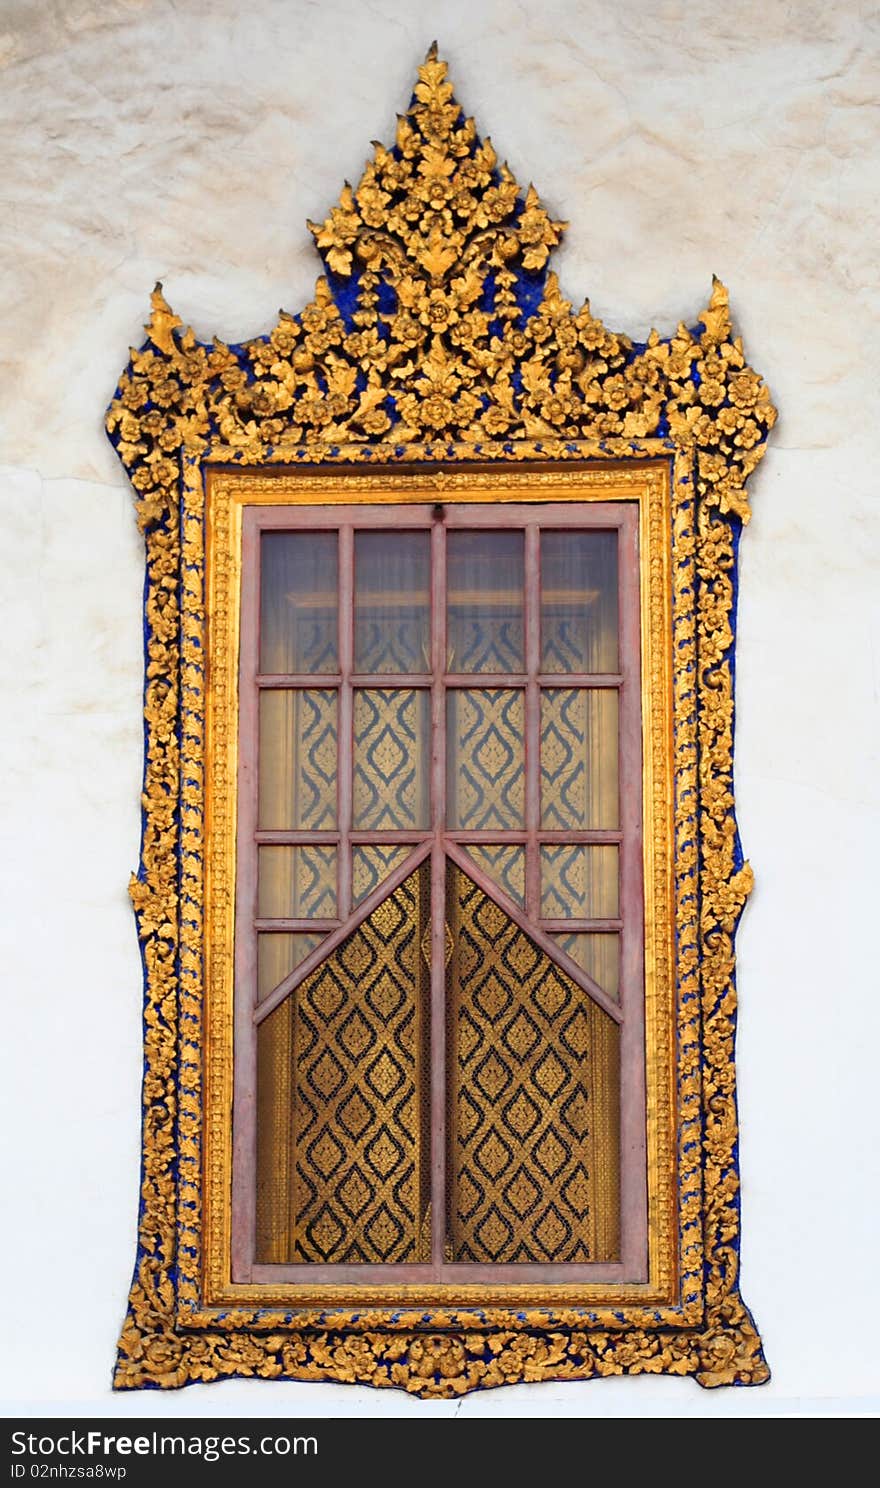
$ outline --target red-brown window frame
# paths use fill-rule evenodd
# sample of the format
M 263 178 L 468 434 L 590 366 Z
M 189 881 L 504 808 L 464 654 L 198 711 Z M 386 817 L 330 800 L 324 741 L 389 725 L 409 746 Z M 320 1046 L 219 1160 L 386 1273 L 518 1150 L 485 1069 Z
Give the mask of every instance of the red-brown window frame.
M 648 1276 L 646 1153 L 641 669 L 638 505 L 632 501 L 367 506 L 247 506 L 243 511 L 239 667 L 239 722 L 235 953 L 232 1252 L 232 1281 L 264 1283 L 479 1283 L 644 1282 Z M 446 1212 L 445 916 L 444 883 L 447 858 L 458 864 L 621 1028 L 621 1258 L 619 1262 L 486 1265 L 445 1261 L 443 1226 L 433 1226 L 431 1263 L 357 1264 L 260 1264 L 255 1262 L 256 1034 L 257 1025 L 429 855 L 431 860 L 431 1206 L 435 1216 Z M 525 531 L 524 673 L 446 673 L 446 531 L 512 527 Z M 446 826 L 446 689 L 512 686 L 525 693 L 525 822 L 523 832 L 454 830 Z M 263 531 L 339 532 L 338 609 L 350 622 L 339 626 L 339 665 L 336 673 L 260 675 L 260 542 Z M 540 700 L 542 688 L 615 687 L 619 696 L 619 829 L 543 832 L 540 826 Z M 542 529 L 618 530 L 618 674 L 540 673 L 540 533 Z M 352 831 L 353 695 L 360 686 L 431 689 L 431 828 L 396 832 Z M 317 688 L 337 691 L 337 826 L 335 831 L 260 831 L 258 824 L 259 695 L 264 688 Z M 354 673 L 354 533 L 358 530 L 431 530 L 431 673 Z M 266 921 L 257 914 L 257 846 L 281 842 L 337 844 L 337 921 Z M 615 920 L 540 921 L 540 843 L 616 843 L 619 847 L 619 914 Z M 610 999 L 551 938 L 554 931 L 576 933 L 581 930 L 620 933 L 620 1002 Z M 258 931 L 322 931 L 326 937 L 269 996 L 256 1006 Z M 526 848 L 525 906 L 513 904 L 457 843 L 521 842 Z M 354 909 L 351 900 L 351 844 L 359 841 L 412 844 L 413 852 Z

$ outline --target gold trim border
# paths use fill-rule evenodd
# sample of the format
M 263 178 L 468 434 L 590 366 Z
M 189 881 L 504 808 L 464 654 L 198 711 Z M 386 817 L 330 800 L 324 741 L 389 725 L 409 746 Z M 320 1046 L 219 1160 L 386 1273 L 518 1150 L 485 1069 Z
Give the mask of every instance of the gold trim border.
M 204 701 L 208 740 L 206 777 L 205 1110 L 203 1309 L 180 1314 L 189 1327 L 216 1322 L 212 1308 L 255 1309 L 263 1326 L 284 1326 L 286 1310 L 298 1309 L 297 1327 L 310 1328 L 327 1309 L 371 1309 L 374 1326 L 391 1326 L 402 1310 L 431 1308 L 436 1326 L 447 1327 L 457 1309 L 479 1307 L 517 1329 L 523 1308 L 546 1308 L 551 1326 L 556 1312 L 598 1308 L 597 1319 L 612 1327 L 615 1313 L 676 1304 L 677 1258 L 669 1216 L 675 1213 L 674 1106 L 672 1095 L 672 744 L 670 670 L 671 635 L 669 571 L 670 483 L 668 464 L 601 470 L 571 467 L 560 472 L 468 470 L 421 475 L 398 471 L 371 475 L 206 470 L 205 483 L 206 610 L 202 635 L 184 647 L 184 667 L 200 653 L 208 656 L 208 680 Z M 231 1283 L 231 1145 L 233 989 L 228 970 L 234 963 L 234 904 L 236 824 L 238 631 L 236 608 L 240 587 L 242 513 L 246 506 L 421 503 L 438 491 L 440 482 L 448 502 L 578 501 L 637 502 L 640 552 L 656 553 L 662 561 L 641 565 L 642 712 L 646 747 L 643 752 L 645 895 L 649 1281 L 643 1284 L 593 1283 L 518 1286 L 383 1284 L 364 1286 Z

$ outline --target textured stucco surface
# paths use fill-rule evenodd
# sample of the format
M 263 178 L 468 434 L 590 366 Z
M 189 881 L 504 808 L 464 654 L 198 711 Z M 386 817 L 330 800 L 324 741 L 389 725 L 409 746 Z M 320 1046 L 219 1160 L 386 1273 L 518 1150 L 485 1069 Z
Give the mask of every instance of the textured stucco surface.
M 870 2 L 716 0 L 547 0 L 541 7 L 490 0 L 324 0 L 44 0 L 0 0 L 0 303 L 0 637 L 0 947 L 7 1035 L 3 1074 L 5 1342 L 0 1389 L 9 1409 L 142 1413 L 735 1414 L 878 1408 L 877 1163 L 876 1159 L 878 718 L 877 493 L 880 11 Z M 308 299 L 318 265 L 305 227 L 359 171 L 371 138 L 389 139 L 426 46 L 436 34 L 463 103 L 524 183 L 533 178 L 549 208 L 571 224 L 555 263 L 569 298 L 589 297 L 607 325 L 636 334 L 695 318 L 716 271 L 726 282 L 751 361 L 768 379 L 782 416 L 752 486 L 754 517 L 742 547 L 737 765 L 740 828 L 758 883 L 740 931 L 743 1292 L 762 1330 L 775 1379 L 763 1390 L 702 1394 L 691 1381 L 644 1379 L 523 1387 L 430 1406 L 387 1392 L 245 1382 L 112 1399 L 108 1380 L 135 1247 L 140 1059 L 140 967 L 125 885 L 138 853 L 142 554 L 121 469 L 103 435 L 102 416 L 131 343 L 139 342 L 154 279 L 200 337 L 244 338 Z

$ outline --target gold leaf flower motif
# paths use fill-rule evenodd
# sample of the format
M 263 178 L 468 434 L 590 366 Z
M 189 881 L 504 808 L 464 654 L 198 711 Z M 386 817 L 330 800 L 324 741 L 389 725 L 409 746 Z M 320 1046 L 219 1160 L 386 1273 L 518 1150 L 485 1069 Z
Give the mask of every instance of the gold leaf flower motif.
M 276 389 L 267 383 L 257 384 L 249 396 L 249 402 L 252 413 L 259 418 L 266 418 L 274 414 L 279 407 L 280 389 Z
M 247 348 L 250 359 L 256 369 L 267 371 L 277 359 L 277 352 L 270 342 L 266 341 L 250 342 Z
M 488 409 L 483 415 L 481 421 L 482 429 L 492 437 L 497 437 L 506 433 L 510 427 L 512 420 L 510 415 L 502 408 L 496 405 Z
M 391 427 L 391 421 L 384 409 L 375 408 L 360 417 L 359 421 L 366 434 L 373 435 L 380 435 L 388 431 Z
M 714 352 L 696 359 L 696 367 L 702 379 L 717 379 L 724 380 L 727 370 L 727 365 L 724 359 Z
M 123 382 L 121 393 L 121 402 L 124 407 L 136 411 L 143 406 L 148 400 L 150 392 L 150 385 L 144 379 L 131 379 Z
M 556 425 L 564 423 L 575 416 L 577 406 L 575 400 L 570 394 L 556 393 L 545 399 L 541 406 L 541 417 L 545 419 L 550 423 Z
M 622 432 L 623 422 L 614 411 L 597 414 L 595 418 L 595 426 L 600 437 L 607 438 Z
M 700 450 L 698 468 L 701 477 L 708 487 L 725 475 L 728 464 L 722 455 Z
M 582 325 L 578 325 L 579 317 L 577 321 L 580 343 L 587 351 L 597 351 L 605 347 L 608 337 L 602 323 L 591 318 L 586 320 Z
M 757 445 L 762 440 L 763 436 L 761 429 L 753 419 L 745 419 L 741 424 L 734 438 L 734 444 L 742 449 L 747 450 Z
M 666 373 L 670 380 L 676 382 L 682 382 L 690 377 L 692 364 L 694 359 L 695 347 L 685 348 L 677 350 L 672 350 L 666 362 Z
M 234 393 L 239 391 L 247 385 L 247 377 L 244 369 L 237 365 L 225 370 L 221 375 L 220 379 L 223 389 L 228 393 Z
M 745 409 L 752 409 L 758 401 L 760 388 L 760 380 L 754 373 L 746 372 L 741 372 L 731 376 L 728 381 L 728 394 L 732 403 L 738 408 Z
M 453 298 L 441 290 L 434 290 L 429 294 L 421 298 L 418 314 L 419 321 L 436 333 L 440 333 L 449 326 L 453 325 L 459 320 L 459 311 Z
M 388 342 L 381 337 L 374 326 L 348 336 L 344 343 L 345 352 L 365 370 L 373 366 L 382 372 L 387 364 Z
M 742 422 L 741 416 L 734 407 L 722 407 L 718 413 L 715 422 L 716 428 L 726 435 L 733 434 Z
M 157 485 L 170 486 L 178 480 L 179 472 L 176 464 L 164 457 L 158 457 L 154 454 L 150 457 L 153 479 Z
M 461 312 L 457 322 L 451 322 L 451 334 L 453 342 L 472 354 L 476 352 L 476 343 L 480 342 L 487 334 L 489 317 L 483 312 L 474 309 Z
M 712 378 L 706 378 L 701 383 L 699 390 L 700 401 L 704 406 L 713 407 L 720 405 L 724 400 L 726 393 L 725 385 L 720 379 Z
M 208 373 L 208 357 L 203 347 L 197 349 L 180 358 L 178 365 L 178 374 L 182 381 L 189 383 L 200 382 Z
M 472 215 L 476 206 L 476 198 L 467 186 L 458 183 L 449 200 L 449 205 L 451 209 L 457 216 L 466 218 Z
M 148 432 L 145 428 L 146 420 L 138 420 L 131 412 L 125 412 L 118 422 L 118 431 L 120 439 L 130 444 L 136 443 L 141 437 L 143 432 Z M 162 425 L 159 414 L 155 415 L 161 429 Z
M 284 316 L 281 322 L 272 332 L 269 339 L 271 345 L 279 356 L 288 358 L 302 334 L 300 326 L 292 317 Z
M 622 375 L 614 375 L 607 378 L 602 385 L 602 398 L 610 410 L 619 410 L 626 406 L 629 400 L 629 390 L 627 381 Z
M 132 483 L 136 490 L 142 492 L 151 490 L 156 483 L 155 478 L 151 469 L 148 465 L 142 465 L 134 471 L 130 478 Z
M 465 1356 L 463 1343 L 455 1337 L 427 1336 L 423 1338 L 416 1338 L 411 1344 L 408 1351 L 407 1360 L 410 1370 L 416 1375 L 422 1378 L 439 1374 L 441 1378 L 450 1379 L 460 1375 Z

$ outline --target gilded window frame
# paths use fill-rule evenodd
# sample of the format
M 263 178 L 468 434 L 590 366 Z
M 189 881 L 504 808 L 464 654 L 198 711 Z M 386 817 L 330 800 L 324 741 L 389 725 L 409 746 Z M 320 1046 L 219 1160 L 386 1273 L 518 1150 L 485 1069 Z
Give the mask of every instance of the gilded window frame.
M 674 1213 L 675 1138 L 669 1084 L 673 1077 L 671 1040 L 672 932 L 672 719 L 666 639 L 672 625 L 668 542 L 670 499 L 668 466 L 652 463 L 639 466 L 554 470 L 477 468 L 421 473 L 390 469 L 380 474 L 207 469 L 197 516 L 205 531 L 205 604 L 197 618 L 201 636 L 183 660 L 206 656 L 208 680 L 194 706 L 206 724 L 206 736 L 223 742 L 206 750 L 206 841 L 212 844 L 205 872 L 204 985 L 213 1028 L 204 1041 L 205 1085 L 204 1242 L 201 1256 L 202 1298 L 211 1307 L 254 1307 L 262 1318 L 283 1322 L 284 1307 L 302 1309 L 301 1326 L 319 1314 L 321 1300 L 331 1292 L 335 1306 L 372 1307 L 374 1323 L 384 1326 L 407 1305 L 415 1313 L 430 1307 L 439 1325 L 450 1326 L 458 1305 L 492 1309 L 509 1319 L 528 1306 L 541 1306 L 551 1321 L 568 1316 L 574 1304 L 584 1307 L 630 1305 L 655 1308 L 671 1300 L 678 1268 L 672 1231 L 663 1216 Z M 231 977 L 235 949 L 236 795 L 239 775 L 238 684 L 244 512 L 254 508 L 426 505 L 436 497 L 448 508 L 505 504 L 595 505 L 605 514 L 619 502 L 634 506 L 640 550 L 663 550 L 659 565 L 639 565 L 639 716 L 652 749 L 642 749 L 641 774 L 644 820 L 637 834 L 643 842 L 645 965 L 643 1008 L 629 1017 L 648 1053 L 649 1079 L 623 1103 L 622 1143 L 635 1149 L 641 1129 L 641 1151 L 625 1165 L 624 1188 L 631 1190 L 644 1156 L 647 1104 L 649 1157 L 643 1223 L 648 1232 L 648 1276 L 643 1280 L 521 1281 L 418 1284 L 405 1277 L 356 1285 L 229 1280 L 234 1268 L 229 1196 L 234 1193 L 233 1152 L 222 1114 L 232 1106 L 234 1046 L 243 1035 L 245 1007 L 236 1010 Z M 181 767 L 184 774 L 202 769 L 202 752 L 183 753 Z M 592 1263 L 588 1269 L 626 1273 L 624 1255 L 616 1262 Z M 184 922 L 181 935 L 198 955 L 202 938 Z
M 236 347 L 199 343 L 155 289 L 145 346 L 133 352 L 107 416 L 108 432 L 134 485 L 145 544 L 145 762 L 141 864 L 131 886 L 145 968 L 143 1158 L 138 1256 L 114 1377 L 115 1388 L 168 1387 L 230 1375 L 357 1381 L 440 1397 L 507 1382 L 645 1372 L 693 1375 L 700 1384 L 760 1383 L 769 1376 L 759 1336 L 738 1291 L 739 1196 L 734 1050 L 736 1002 L 733 937 L 753 876 L 739 849 L 733 794 L 733 653 L 739 532 L 749 513 L 744 484 L 759 460 L 776 411 L 731 329 L 727 292 L 718 280 L 697 325 L 637 345 L 606 330 L 588 308 L 574 314 L 545 265 L 564 225 L 550 221 L 531 188 L 525 199 L 461 113 L 433 48 L 398 132 L 397 156 L 378 147 L 361 183 L 314 233 L 329 270 L 302 316 L 282 315 L 272 333 Z M 290 493 L 344 490 L 346 503 L 406 489 L 451 500 L 468 490 L 566 493 L 641 491 L 646 520 L 642 555 L 643 679 L 671 730 L 650 732 L 665 759 L 644 783 L 646 869 L 671 884 L 645 952 L 654 986 L 675 1002 L 671 1017 L 657 1019 L 658 1049 L 666 1030 L 675 1060 L 648 1091 L 653 1292 L 588 1288 L 588 1301 L 531 1293 L 516 1309 L 469 1294 L 413 1309 L 388 1300 L 284 1297 L 272 1308 L 226 1283 L 224 1182 L 229 1138 L 229 1008 L 230 823 L 222 776 L 234 739 L 230 668 L 237 622 L 234 490 L 272 501 L 286 481 Z M 436 235 L 375 227 L 382 182 L 439 158 L 475 160 L 474 211 L 450 242 Z M 384 274 L 403 303 L 422 305 L 429 331 L 396 366 L 375 347 L 385 307 L 375 287 Z M 491 272 L 496 320 L 474 311 Z M 206 604 L 211 648 L 226 661 L 206 676 Z M 664 943 L 675 952 L 674 976 L 656 962 Z M 466 329 L 438 325 L 444 305 Z

